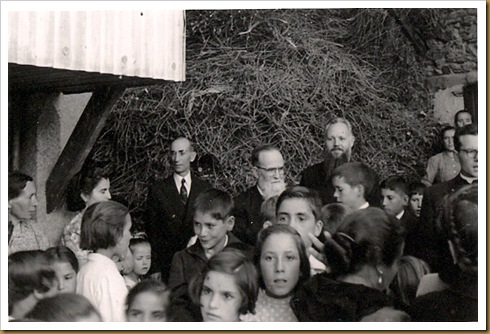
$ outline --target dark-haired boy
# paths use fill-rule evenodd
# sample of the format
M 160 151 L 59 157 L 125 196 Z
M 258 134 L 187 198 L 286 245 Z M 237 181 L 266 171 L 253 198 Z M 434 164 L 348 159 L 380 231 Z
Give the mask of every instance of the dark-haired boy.
M 368 197 L 373 197 L 372 195 L 377 189 L 377 175 L 372 169 L 363 163 L 355 162 L 348 162 L 336 168 L 332 174 L 332 182 L 335 189 L 334 196 L 339 203 L 342 203 L 351 209 L 354 210 L 366 208 L 376 203 L 369 203 L 367 200 Z
M 170 273 L 168 286 L 171 290 L 169 314 L 170 321 L 203 321 L 199 307 L 193 304 L 188 294 L 188 285 L 193 278 L 200 274 L 209 259 L 226 247 L 241 249 L 248 257 L 252 258 L 252 247 L 241 242 L 231 232 L 236 221 L 232 214 L 233 208 L 233 200 L 229 194 L 221 190 L 212 188 L 198 195 L 194 204 L 194 220 L 193 225 L 197 240 L 195 244 L 176 253 L 173 258 Z

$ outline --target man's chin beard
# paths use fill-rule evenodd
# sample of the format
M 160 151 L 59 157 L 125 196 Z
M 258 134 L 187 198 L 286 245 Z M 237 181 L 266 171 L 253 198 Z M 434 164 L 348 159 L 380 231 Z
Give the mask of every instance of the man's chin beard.
M 324 165 L 326 172 L 327 178 L 331 175 L 335 168 L 345 163 L 350 161 L 350 152 L 343 152 L 340 156 L 336 157 L 330 152 L 329 151 L 324 161 Z

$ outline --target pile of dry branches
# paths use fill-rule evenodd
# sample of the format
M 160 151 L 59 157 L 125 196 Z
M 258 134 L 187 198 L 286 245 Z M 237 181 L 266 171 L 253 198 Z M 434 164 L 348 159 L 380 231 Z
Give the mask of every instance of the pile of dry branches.
M 148 186 L 152 180 L 169 175 L 168 150 L 171 140 L 178 135 L 187 136 L 195 142 L 200 160 L 195 167 L 214 185 L 235 195 L 253 183 L 249 154 L 258 143 L 275 143 L 284 154 L 289 183 L 297 183 L 304 167 L 322 160 L 324 126 L 333 116 L 344 116 L 352 122 L 356 141 L 353 153 L 355 161 L 364 161 L 378 172 L 380 179 L 392 174 L 404 174 L 411 178 L 420 177 L 428 157 L 434 153 L 432 149 L 437 126 L 427 115 L 431 109 L 429 96 L 424 87 L 424 70 L 411 45 L 394 19 L 384 9 L 303 10 L 187 11 L 187 81 L 128 90 L 116 106 L 89 159 L 106 163 L 113 174 L 111 185 L 113 194 L 130 205 L 137 221 L 143 212 Z

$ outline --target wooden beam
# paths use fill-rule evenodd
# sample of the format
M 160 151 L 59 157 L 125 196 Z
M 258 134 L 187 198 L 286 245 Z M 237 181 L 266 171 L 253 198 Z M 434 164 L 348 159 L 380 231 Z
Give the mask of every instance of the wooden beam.
M 94 91 L 91 98 L 88 103 L 63 150 L 49 176 L 46 183 L 46 191 L 47 213 L 49 213 L 60 206 L 64 197 L 64 192 L 70 180 L 81 168 L 103 128 L 113 106 L 122 95 L 125 88 L 120 86 L 115 86 Z

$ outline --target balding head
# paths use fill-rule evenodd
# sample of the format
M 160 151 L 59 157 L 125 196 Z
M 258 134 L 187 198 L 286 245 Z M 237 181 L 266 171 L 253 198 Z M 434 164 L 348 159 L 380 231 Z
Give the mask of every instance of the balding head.
M 189 173 L 190 169 L 190 165 L 195 159 L 196 155 L 193 144 L 190 140 L 184 137 L 179 137 L 172 142 L 170 150 L 170 161 L 175 173 L 181 176 L 185 176 Z

